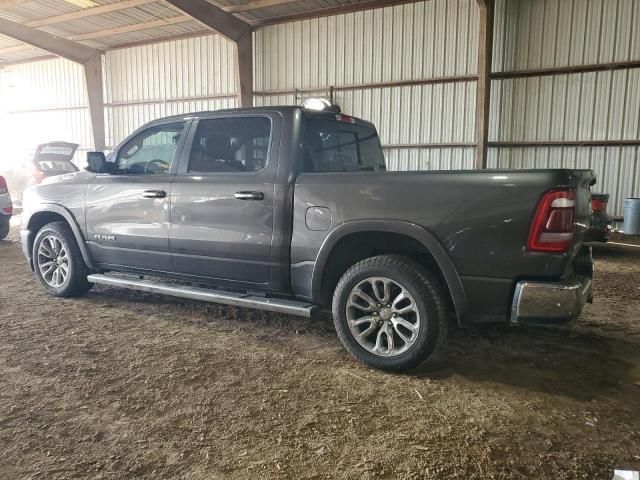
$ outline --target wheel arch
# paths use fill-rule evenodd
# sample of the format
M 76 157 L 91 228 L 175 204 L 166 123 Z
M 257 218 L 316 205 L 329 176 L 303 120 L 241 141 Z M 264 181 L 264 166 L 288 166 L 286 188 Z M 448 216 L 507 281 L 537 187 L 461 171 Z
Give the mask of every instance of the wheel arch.
M 63 222 L 67 224 L 71 230 L 75 238 L 82 255 L 84 261 L 90 269 L 95 270 L 95 265 L 88 249 L 83 235 L 72 213 L 63 206 L 55 204 L 46 204 L 37 211 L 31 214 L 26 227 L 29 233 L 27 247 L 29 252 L 32 252 L 36 235 L 42 228 L 49 223 L 56 222 Z M 33 258 L 28 259 L 33 270 Z
M 360 220 L 345 223 L 334 229 L 324 241 L 317 256 L 312 277 L 312 294 L 314 302 L 322 304 L 327 303 L 327 293 L 330 293 L 345 270 L 358 261 L 370 255 L 370 250 L 360 247 L 370 239 L 377 239 L 371 244 L 381 241 L 392 241 L 394 246 L 385 246 L 383 253 L 406 254 L 410 253 L 423 255 L 418 260 L 440 275 L 450 295 L 459 325 L 463 326 L 468 312 L 467 298 L 462 282 L 455 266 L 444 248 L 431 232 L 413 223 L 395 220 Z M 351 246 L 351 250 L 344 247 Z

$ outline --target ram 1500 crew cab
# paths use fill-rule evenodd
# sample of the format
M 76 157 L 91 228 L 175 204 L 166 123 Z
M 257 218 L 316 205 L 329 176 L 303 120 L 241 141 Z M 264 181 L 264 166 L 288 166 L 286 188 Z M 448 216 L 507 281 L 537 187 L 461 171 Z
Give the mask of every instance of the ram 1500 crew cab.
M 95 283 L 308 316 L 318 307 L 331 307 L 337 332 L 345 348 L 368 366 L 393 370 L 411 368 L 427 358 L 444 340 L 450 311 L 462 328 L 483 321 L 560 323 L 573 321 L 592 296 L 592 257 L 582 240 L 588 228 L 590 193 L 595 174 L 584 169 L 388 172 L 376 128 L 370 123 L 332 110 L 314 111 L 298 107 L 266 107 L 189 114 L 156 120 L 136 130 L 106 157 L 100 151 L 88 154 L 88 170 L 55 177 L 29 189 L 25 195 L 22 236 L 24 253 L 42 286 L 52 295 L 64 297 L 82 296 Z

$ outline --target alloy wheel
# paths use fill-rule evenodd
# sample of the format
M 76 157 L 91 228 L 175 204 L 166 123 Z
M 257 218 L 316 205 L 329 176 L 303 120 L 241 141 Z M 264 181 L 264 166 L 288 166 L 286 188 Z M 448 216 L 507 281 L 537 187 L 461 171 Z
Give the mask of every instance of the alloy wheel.
M 346 309 L 347 322 L 351 333 L 357 342 L 369 352 L 379 356 L 390 357 L 401 355 L 411 348 L 417 339 L 421 324 L 421 318 L 415 301 L 412 295 L 399 283 L 386 277 L 369 277 L 357 283 L 349 293 Z
M 57 288 L 61 287 L 66 281 L 69 275 L 69 258 L 66 247 L 59 238 L 53 235 L 47 235 L 42 239 L 38 248 L 37 257 L 37 266 L 43 279 L 49 287 Z

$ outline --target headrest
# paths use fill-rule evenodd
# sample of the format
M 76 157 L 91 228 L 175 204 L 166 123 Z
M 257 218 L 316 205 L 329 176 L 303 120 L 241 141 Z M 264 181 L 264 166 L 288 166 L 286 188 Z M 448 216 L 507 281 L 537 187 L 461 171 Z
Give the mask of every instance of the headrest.
M 206 155 L 215 159 L 230 160 L 235 160 L 229 136 L 216 134 L 211 134 L 205 138 L 205 142 L 203 146 L 203 150 Z

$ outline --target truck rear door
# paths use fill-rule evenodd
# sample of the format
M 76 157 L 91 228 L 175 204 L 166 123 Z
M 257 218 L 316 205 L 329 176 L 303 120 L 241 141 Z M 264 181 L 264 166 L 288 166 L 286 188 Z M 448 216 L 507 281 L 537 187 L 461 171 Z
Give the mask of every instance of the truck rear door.
M 174 272 L 220 282 L 265 288 L 270 280 L 271 254 L 274 218 L 274 184 L 277 172 L 278 142 L 274 141 L 277 119 L 267 114 L 232 115 L 222 113 L 199 118 L 192 127 L 178 172 L 171 187 L 171 223 L 169 240 Z

